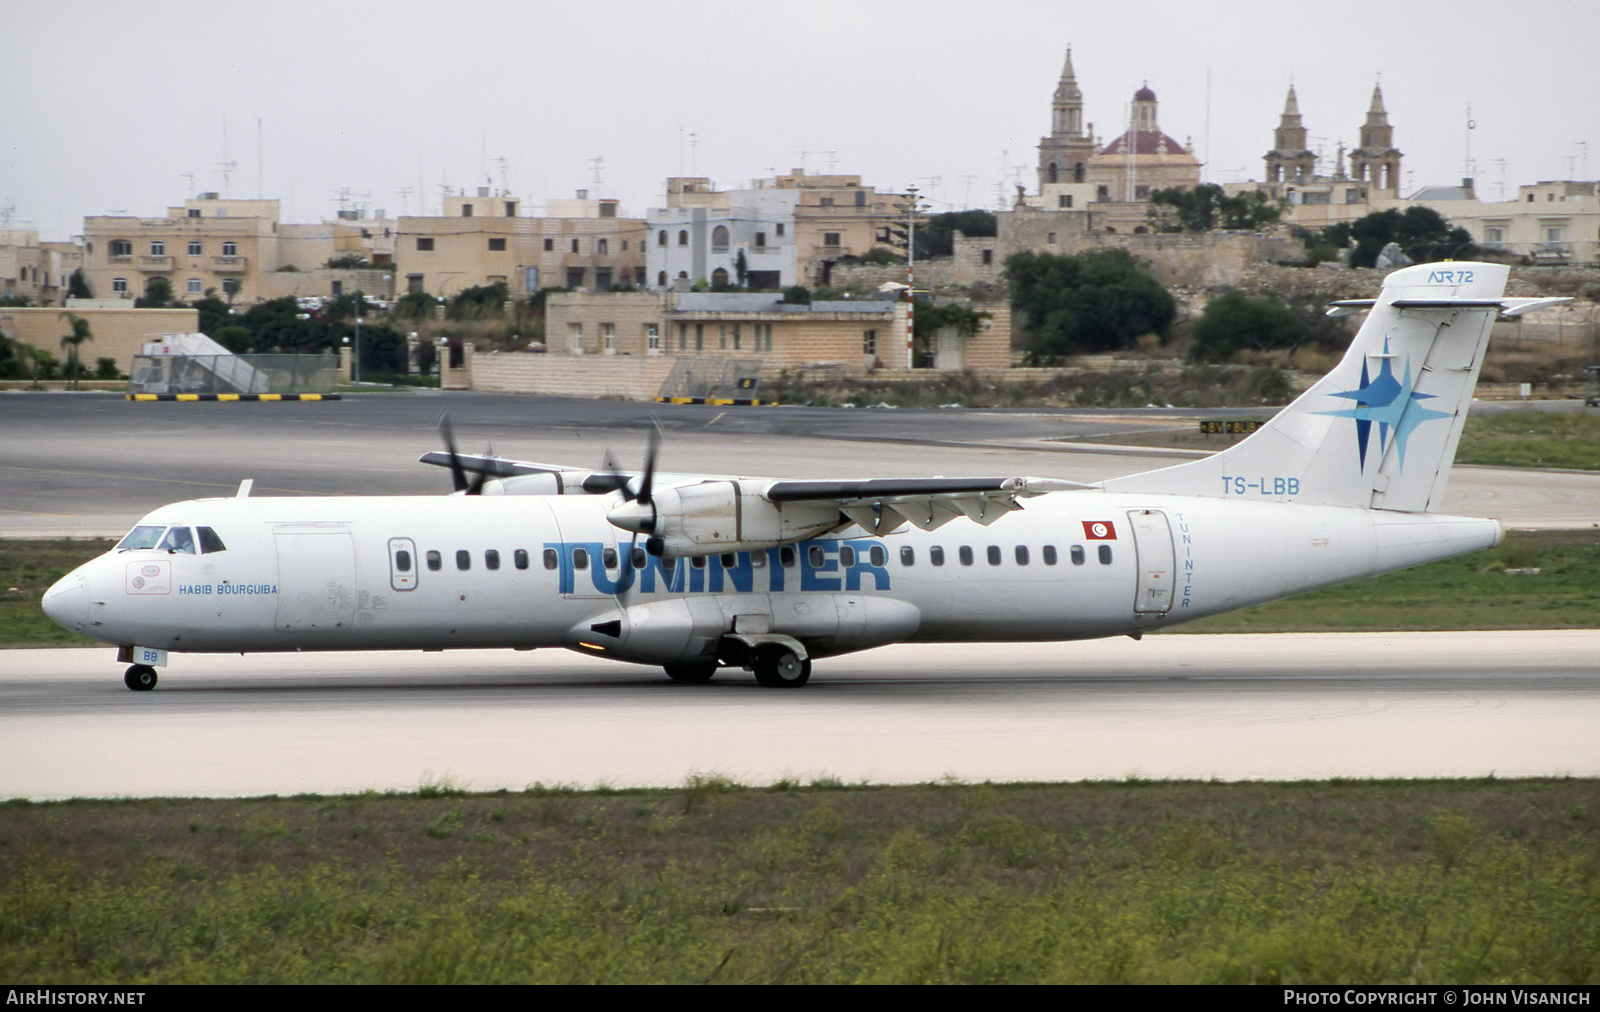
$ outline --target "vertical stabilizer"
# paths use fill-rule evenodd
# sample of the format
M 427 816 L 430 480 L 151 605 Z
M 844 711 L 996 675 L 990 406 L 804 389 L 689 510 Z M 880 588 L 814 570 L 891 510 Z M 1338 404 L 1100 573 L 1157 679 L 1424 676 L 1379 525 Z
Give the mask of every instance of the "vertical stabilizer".
M 1494 319 L 1500 311 L 1530 308 L 1516 303 L 1546 300 L 1502 300 L 1509 267 L 1489 263 L 1455 262 L 1412 266 L 1389 274 L 1346 355 L 1334 369 L 1249 438 L 1210 458 L 1105 482 L 1105 489 L 1414 511 L 1438 510 Z M 1330 313 L 1351 312 L 1370 303 L 1336 303 Z

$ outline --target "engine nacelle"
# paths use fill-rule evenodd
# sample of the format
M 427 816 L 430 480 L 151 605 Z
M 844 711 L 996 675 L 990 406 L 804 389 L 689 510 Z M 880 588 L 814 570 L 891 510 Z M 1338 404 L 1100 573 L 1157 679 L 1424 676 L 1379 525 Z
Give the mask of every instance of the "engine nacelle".
M 714 480 L 657 490 L 650 503 L 631 501 L 620 504 L 609 513 L 610 522 L 622 529 L 660 539 L 663 557 L 708 555 L 734 551 L 756 551 L 804 539 L 840 526 L 844 522 L 836 505 L 815 502 L 773 503 L 763 493 L 770 482 L 743 482 L 731 480 Z

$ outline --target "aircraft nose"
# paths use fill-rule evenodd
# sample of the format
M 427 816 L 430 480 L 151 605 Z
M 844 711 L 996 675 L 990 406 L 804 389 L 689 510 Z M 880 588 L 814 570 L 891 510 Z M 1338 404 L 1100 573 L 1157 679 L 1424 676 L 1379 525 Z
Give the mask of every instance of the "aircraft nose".
M 56 623 L 73 632 L 85 632 L 88 626 L 91 595 L 88 577 L 81 568 L 68 574 L 48 589 L 41 601 L 44 612 Z

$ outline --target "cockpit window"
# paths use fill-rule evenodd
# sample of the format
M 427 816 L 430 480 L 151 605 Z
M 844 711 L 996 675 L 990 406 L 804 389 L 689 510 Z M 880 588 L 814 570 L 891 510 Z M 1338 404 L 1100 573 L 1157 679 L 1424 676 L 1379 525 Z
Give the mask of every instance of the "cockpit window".
M 165 526 L 155 526 L 141 525 L 134 528 L 116 547 L 116 551 L 122 551 L 153 548 L 160 542 Z
M 176 526 L 169 529 L 157 548 L 172 553 L 195 554 L 194 538 L 189 528 Z
M 225 546 L 220 538 L 211 527 L 198 527 L 196 529 L 199 539 L 201 552 L 206 554 L 225 551 Z

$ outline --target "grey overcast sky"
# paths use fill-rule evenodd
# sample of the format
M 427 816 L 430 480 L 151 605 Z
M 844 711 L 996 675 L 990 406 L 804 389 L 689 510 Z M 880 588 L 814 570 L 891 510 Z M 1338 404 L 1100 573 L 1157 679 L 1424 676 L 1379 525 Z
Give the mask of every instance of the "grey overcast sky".
M 1354 144 L 1375 82 L 1380 80 L 1404 164 L 1404 189 L 1459 180 L 1467 152 L 1467 105 L 1481 196 L 1514 196 L 1517 183 L 1600 175 L 1600 1 L 1546 0 L 1524 4 L 1475 0 L 1356 0 L 1306 5 L 1257 0 L 1123 3 L 1033 0 L 649 2 L 321 2 L 0 0 L 0 210 L 14 205 L 14 224 L 63 240 L 81 231 L 83 215 L 120 212 L 153 217 L 198 191 L 280 198 L 285 221 L 331 218 L 346 187 L 371 210 L 437 214 L 442 187 L 506 186 L 534 210 L 579 188 L 621 200 L 628 215 L 659 204 L 667 175 L 708 175 L 724 188 L 794 167 L 856 174 L 880 190 L 919 185 L 939 209 L 995 205 L 1019 178 L 1033 189 L 1034 146 L 1049 127 L 1050 98 L 1070 44 L 1089 120 L 1102 138 L 1121 130 L 1131 93 L 1146 81 L 1159 97 L 1161 127 L 1180 141 L 1191 137 L 1210 181 L 1258 178 L 1291 80 L 1315 149 Z M 236 164 L 226 182 L 218 164 Z

